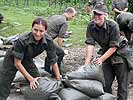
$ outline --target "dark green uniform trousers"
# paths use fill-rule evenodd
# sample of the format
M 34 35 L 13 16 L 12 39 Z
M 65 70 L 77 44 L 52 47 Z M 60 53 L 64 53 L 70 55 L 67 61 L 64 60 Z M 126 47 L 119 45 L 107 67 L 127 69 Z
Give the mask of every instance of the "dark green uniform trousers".
M 57 46 L 56 47 L 56 54 L 58 58 L 57 63 L 59 67 L 60 73 L 62 73 L 60 69 L 61 69 L 61 63 L 63 62 L 63 58 L 65 54 L 63 49 Z M 45 71 L 49 72 L 49 73 L 54 75 L 53 71 L 50 69 L 51 63 L 50 61 L 46 56 L 45 61 L 45 66 L 44 67 Z
M 127 60 L 123 59 L 123 63 L 115 64 L 112 65 L 111 60 L 108 59 L 107 61 L 103 63 L 103 69 L 105 80 L 105 84 L 104 91 L 108 93 L 112 93 L 112 84 L 115 78 L 116 77 L 118 84 L 118 90 L 117 95 L 118 99 L 116 100 L 127 100 L 128 94 L 128 74 L 129 72 L 126 61 Z
M 3 62 L 3 66 L 0 66 L 3 68 L 0 68 L 0 100 L 6 100 L 10 93 L 11 84 L 15 76 L 17 71 L 18 71 L 14 65 L 14 59 L 13 55 L 9 52 L 8 51 L 5 57 Z M 34 77 L 36 77 L 40 76 L 39 73 L 38 69 L 37 68 L 33 62 L 30 62 L 26 65 L 24 65 L 26 70 Z

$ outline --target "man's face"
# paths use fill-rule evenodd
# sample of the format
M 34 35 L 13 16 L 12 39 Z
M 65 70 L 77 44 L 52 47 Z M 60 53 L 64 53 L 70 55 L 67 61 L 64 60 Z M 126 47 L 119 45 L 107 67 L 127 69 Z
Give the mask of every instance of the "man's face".
M 68 20 L 72 20 L 75 16 L 76 13 L 68 13 L 69 17 Z
M 104 14 L 100 14 L 96 12 L 94 12 L 94 16 L 93 19 L 96 24 L 100 26 L 104 24 L 105 15 Z
M 44 26 L 40 24 L 34 24 L 34 26 L 32 28 L 32 33 L 34 37 L 35 40 L 38 41 L 41 39 L 46 31 Z

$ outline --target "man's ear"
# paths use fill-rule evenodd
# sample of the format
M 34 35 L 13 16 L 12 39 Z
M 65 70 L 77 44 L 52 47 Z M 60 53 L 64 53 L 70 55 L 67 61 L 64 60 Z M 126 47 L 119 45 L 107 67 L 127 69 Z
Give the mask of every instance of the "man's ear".
M 104 14 L 107 19 L 108 17 L 108 13 L 106 13 Z

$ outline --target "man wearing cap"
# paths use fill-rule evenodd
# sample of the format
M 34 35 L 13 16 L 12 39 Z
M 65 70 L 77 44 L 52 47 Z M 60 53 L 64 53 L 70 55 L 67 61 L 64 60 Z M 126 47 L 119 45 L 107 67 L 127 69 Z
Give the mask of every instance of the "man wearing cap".
M 49 35 L 50 33 L 50 35 L 53 39 L 57 39 L 57 45 L 59 46 L 56 46 L 56 53 L 58 57 L 58 61 L 57 62 L 60 70 L 62 59 L 63 61 L 64 54 L 65 54 L 63 49 L 61 48 L 63 44 L 63 38 L 66 33 L 67 28 L 68 26 L 67 21 L 70 20 L 71 20 L 75 17 L 76 11 L 73 7 L 68 7 L 68 9 L 67 7 L 62 15 L 55 15 L 51 16 L 48 20 L 48 29 L 47 31 Z M 51 72 L 50 67 L 50 63 L 48 58 L 46 56 L 45 63 L 45 70 L 50 73 L 52 73 L 54 72 Z
M 128 0 L 113 0 L 112 5 L 112 9 L 115 13 L 115 15 L 114 19 L 116 20 L 117 15 L 123 12 L 127 12 L 128 10 Z
M 99 58 L 95 59 L 92 60 L 94 63 L 103 65 L 103 69 L 105 81 L 105 84 L 104 91 L 108 93 L 112 93 L 112 84 L 115 78 L 115 76 L 118 82 L 118 95 L 117 93 L 118 99 L 116 100 L 127 100 L 128 90 L 128 81 L 127 83 L 128 77 L 128 70 L 126 62 L 126 60 L 116 53 L 116 51 L 119 46 L 119 42 L 118 42 L 120 38 L 120 33 L 118 24 L 115 21 L 107 19 L 107 8 L 105 5 L 101 4 L 102 5 L 97 5 L 95 6 L 93 11 L 94 15 L 93 19 L 88 25 L 86 33 L 86 39 L 85 43 L 87 44 L 86 49 L 85 65 L 89 64 L 91 61 L 94 47 L 96 44 L 96 42 L 101 46 L 102 50 L 102 54 Z

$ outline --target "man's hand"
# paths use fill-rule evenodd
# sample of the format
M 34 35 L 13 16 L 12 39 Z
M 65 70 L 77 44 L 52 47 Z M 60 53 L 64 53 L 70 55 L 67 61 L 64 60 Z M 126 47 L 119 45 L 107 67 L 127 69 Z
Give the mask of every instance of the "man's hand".
M 41 77 L 36 77 L 38 78 L 33 78 L 30 82 L 30 88 L 32 89 L 36 89 L 39 84 L 37 80 Z
M 101 65 L 103 62 L 103 61 L 100 57 L 96 57 L 91 61 L 94 62 L 96 64 L 97 64 Z

